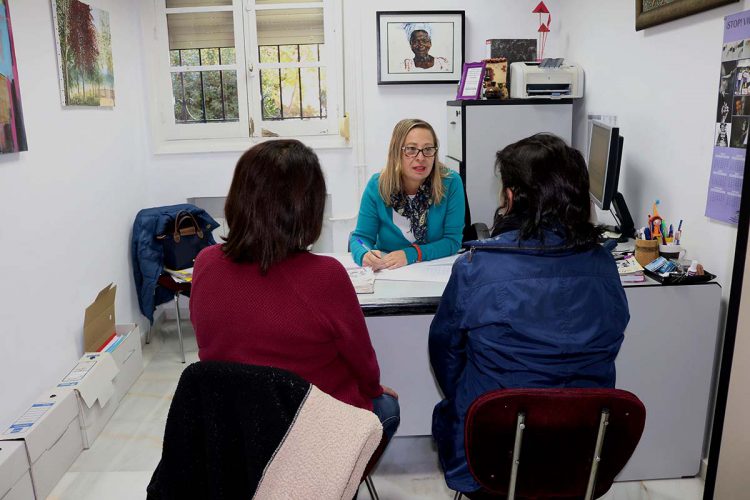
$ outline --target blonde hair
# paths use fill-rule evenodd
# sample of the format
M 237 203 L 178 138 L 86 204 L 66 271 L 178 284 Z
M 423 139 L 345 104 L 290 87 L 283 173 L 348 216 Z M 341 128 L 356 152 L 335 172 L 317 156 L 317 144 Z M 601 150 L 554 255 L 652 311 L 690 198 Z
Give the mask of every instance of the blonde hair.
M 402 148 L 409 132 L 415 128 L 423 128 L 429 130 L 433 137 L 434 147 L 439 148 L 438 140 L 434 130 L 430 124 L 420 119 L 405 119 L 398 122 L 393 130 L 388 152 L 387 162 L 379 177 L 379 194 L 386 204 L 386 206 L 390 206 L 390 198 L 392 194 L 396 194 L 402 191 Z M 449 171 L 445 165 L 439 161 L 436 153 L 432 171 L 430 177 L 432 181 L 432 190 L 431 197 L 434 204 L 440 204 L 445 194 L 442 179 L 448 177 Z

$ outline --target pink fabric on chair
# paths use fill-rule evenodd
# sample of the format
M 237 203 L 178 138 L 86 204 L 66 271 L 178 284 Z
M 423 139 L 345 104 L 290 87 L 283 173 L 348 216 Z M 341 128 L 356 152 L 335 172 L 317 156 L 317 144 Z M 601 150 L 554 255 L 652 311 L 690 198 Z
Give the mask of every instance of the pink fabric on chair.
M 352 499 L 359 486 L 366 466 L 381 440 L 382 426 L 374 413 L 341 402 L 312 386 L 306 399 L 301 406 L 294 422 L 264 471 L 263 476 L 253 498 L 257 500 L 295 500 L 304 498 L 326 500 Z

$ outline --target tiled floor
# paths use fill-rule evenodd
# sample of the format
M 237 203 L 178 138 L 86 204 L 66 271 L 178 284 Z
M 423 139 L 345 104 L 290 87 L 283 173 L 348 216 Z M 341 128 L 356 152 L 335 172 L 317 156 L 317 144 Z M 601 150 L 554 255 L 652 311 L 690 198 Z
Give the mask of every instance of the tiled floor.
M 187 364 L 183 365 L 180 360 L 174 322 L 166 322 L 162 333 L 156 334 L 149 345 L 144 346 L 144 372 L 124 398 L 111 420 L 90 449 L 84 451 L 58 484 L 48 499 L 83 500 L 125 500 L 144 499 L 146 486 L 160 458 L 162 439 L 169 406 L 181 372 L 186 365 L 197 360 L 197 346 L 188 321 L 184 325 L 186 357 Z M 452 499 L 454 494 L 446 486 L 439 471 L 421 467 L 414 473 L 408 474 L 399 473 L 384 467 L 372 477 L 382 500 L 403 500 Z M 617 483 L 603 498 L 607 500 L 697 500 L 702 498 L 703 482 L 700 478 L 689 479 Z M 359 495 L 359 499 L 370 499 L 363 486 Z

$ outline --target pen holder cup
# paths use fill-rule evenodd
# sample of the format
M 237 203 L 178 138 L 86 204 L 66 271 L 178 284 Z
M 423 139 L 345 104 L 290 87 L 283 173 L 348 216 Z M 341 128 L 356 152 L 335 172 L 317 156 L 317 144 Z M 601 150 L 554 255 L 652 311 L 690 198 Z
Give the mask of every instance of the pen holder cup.
M 663 245 L 659 244 L 659 255 L 667 259 L 678 260 L 684 258 L 686 253 L 686 249 L 679 245 L 671 244 Z
M 651 240 L 635 239 L 635 258 L 641 266 L 645 266 L 654 260 L 659 257 L 659 244 L 658 240 Z

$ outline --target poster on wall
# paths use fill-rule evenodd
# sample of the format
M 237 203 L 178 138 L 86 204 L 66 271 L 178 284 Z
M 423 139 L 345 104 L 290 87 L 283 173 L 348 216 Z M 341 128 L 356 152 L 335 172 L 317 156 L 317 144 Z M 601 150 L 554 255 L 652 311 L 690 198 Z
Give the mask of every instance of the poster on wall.
M 22 151 L 27 151 L 27 144 L 21 102 L 17 69 L 8 0 L 0 0 L 0 153 L 12 153 Z
M 750 129 L 750 10 L 725 17 L 723 43 L 719 78 L 716 117 L 713 135 L 713 154 L 705 214 L 709 218 L 734 224 L 738 223 L 745 159 Z
M 81 106 L 114 107 L 115 101 L 113 64 L 109 15 L 106 11 L 96 8 L 78 0 L 51 0 L 57 53 L 61 98 L 63 106 Z

